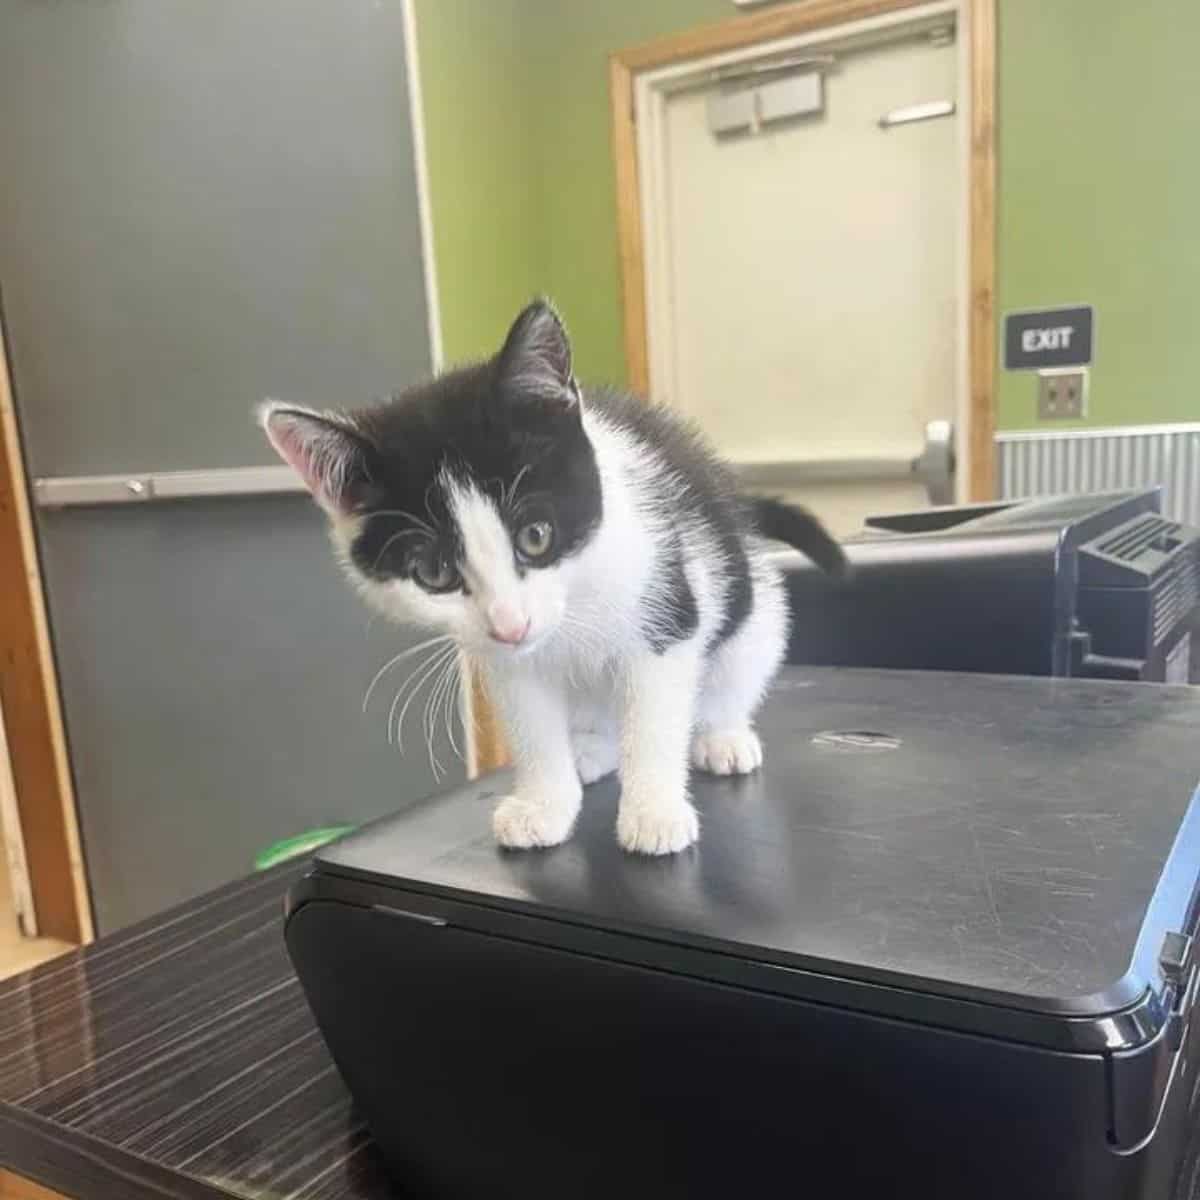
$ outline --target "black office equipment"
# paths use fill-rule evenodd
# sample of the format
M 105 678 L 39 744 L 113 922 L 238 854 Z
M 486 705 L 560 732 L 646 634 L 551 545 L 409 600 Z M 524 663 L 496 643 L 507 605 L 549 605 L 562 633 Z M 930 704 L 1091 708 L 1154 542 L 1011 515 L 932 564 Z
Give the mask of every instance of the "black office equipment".
M 1192 628 L 1200 601 L 1200 531 L 1161 517 L 1158 489 L 1137 492 L 1098 494 L 931 510 L 871 519 L 864 531 L 844 543 L 854 576 L 847 582 L 832 581 L 799 555 L 785 554 L 793 619 L 789 660 L 798 663 L 1187 682 Z
M 1200 874 L 1200 691 L 1132 683 L 787 667 L 762 715 L 766 767 L 746 779 L 695 778 L 703 829 L 700 846 L 668 860 L 627 856 L 614 841 L 616 782 L 589 788 L 575 838 L 550 852 L 503 852 L 492 842 L 488 817 L 503 774 L 426 801 L 321 853 L 290 906 L 288 948 L 330 1048 L 408 1196 L 697 1198 L 783 1194 L 968 1200 L 1166 1200 L 1172 1193 L 1187 1126 L 1195 1120 L 1200 1038 L 1194 1018 L 1197 879 Z

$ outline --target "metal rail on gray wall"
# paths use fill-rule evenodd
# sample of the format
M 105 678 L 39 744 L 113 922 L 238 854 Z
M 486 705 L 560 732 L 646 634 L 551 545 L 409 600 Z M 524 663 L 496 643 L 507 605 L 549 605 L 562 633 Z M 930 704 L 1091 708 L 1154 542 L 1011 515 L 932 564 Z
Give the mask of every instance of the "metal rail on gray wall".
M 33 486 L 35 501 L 39 508 L 54 509 L 69 507 L 128 504 L 213 497 L 235 497 L 302 492 L 304 487 L 293 471 L 285 466 L 253 467 L 132 474 L 42 478 L 36 479 Z

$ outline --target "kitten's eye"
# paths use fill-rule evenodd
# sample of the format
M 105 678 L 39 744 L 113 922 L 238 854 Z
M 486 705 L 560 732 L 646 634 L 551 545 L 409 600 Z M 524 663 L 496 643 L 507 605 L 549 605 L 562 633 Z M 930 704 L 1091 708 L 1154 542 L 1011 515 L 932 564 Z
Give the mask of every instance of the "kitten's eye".
M 522 556 L 531 560 L 542 558 L 547 554 L 553 543 L 553 526 L 547 521 L 537 521 L 524 526 L 518 531 L 515 541 L 517 549 Z
M 435 552 L 417 558 L 414 565 L 414 575 L 418 583 L 429 592 L 449 592 L 459 587 L 461 582 L 459 573 L 453 564 L 443 558 Z

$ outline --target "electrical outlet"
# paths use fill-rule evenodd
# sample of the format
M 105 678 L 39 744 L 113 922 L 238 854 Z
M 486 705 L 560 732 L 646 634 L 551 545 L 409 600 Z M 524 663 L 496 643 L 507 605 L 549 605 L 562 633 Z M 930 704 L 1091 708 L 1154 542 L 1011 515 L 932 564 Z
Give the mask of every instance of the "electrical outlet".
M 1059 369 L 1045 369 L 1038 371 L 1038 419 L 1043 420 L 1058 420 L 1077 419 L 1086 417 L 1088 372 L 1086 368 L 1063 368 Z

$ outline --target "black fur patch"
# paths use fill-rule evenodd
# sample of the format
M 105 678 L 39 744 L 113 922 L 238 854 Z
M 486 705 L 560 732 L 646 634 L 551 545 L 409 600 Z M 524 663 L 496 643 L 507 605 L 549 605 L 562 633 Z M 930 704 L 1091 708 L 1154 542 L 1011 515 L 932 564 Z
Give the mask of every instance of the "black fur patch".
M 718 456 L 702 434 L 677 412 L 612 390 L 588 393 L 584 403 L 648 447 L 661 466 L 663 496 L 670 499 L 672 522 L 701 524 L 718 547 L 729 582 L 724 599 L 725 610 L 713 642 L 718 645 L 736 633 L 753 609 L 753 588 L 744 540 L 754 531 L 749 510 L 738 489 L 738 482 L 731 468 Z M 654 649 L 659 652 L 694 633 L 698 622 L 696 603 L 682 571 L 682 563 L 677 553 L 664 555 L 659 571 L 665 573 L 655 591 L 664 591 L 680 609 L 676 622 L 659 620 Z
M 356 566 L 371 578 L 411 577 L 418 555 L 431 554 L 456 564 L 462 554 L 443 483 L 448 479 L 467 479 L 494 499 L 511 532 L 532 521 L 549 520 L 555 529 L 551 551 L 528 569 L 547 566 L 583 548 L 603 517 L 600 478 L 591 446 L 583 430 L 580 405 L 570 386 L 569 358 L 551 363 L 550 369 L 567 371 L 560 392 L 555 394 L 545 373 L 538 375 L 518 347 L 509 346 L 493 361 L 449 372 L 378 407 L 352 414 L 365 446 L 364 478 L 356 489 L 355 513 L 366 520 L 351 552 Z
M 724 598 L 725 608 L 724 617 L 715 637 L 715 643 L 720 644 L 735 634 L 751 613 L 753 605 L 753 583 L 742 537 L 728 536 L 722 545 L 730 581 Z
M 681 549 L 676 545 L 664 558 L 658 569 L 662 577 L 656 583 L 653 593 L 659 603 L 665 605 L 662 610 L 653 612 L 647 611 L 643 621 L 643 632 L 652 651 L 659 655 L 672 645 L 691 637 L 699 625 L 699 612 L 695 597 L 686 577 Z
M 756 526 L 763 536 L 781 541 L 801 551 L 828 574 L 838 578 L 848 574 L 848 564 L 841 546 L 828 532 L 814 515 L 806 509 L 769 498 L 760 498 L 753 502 L 753 513 Z

